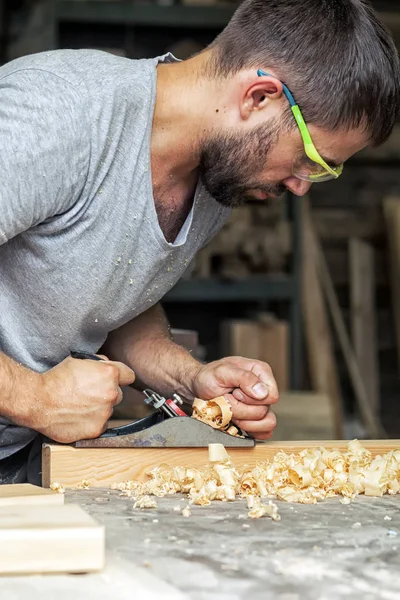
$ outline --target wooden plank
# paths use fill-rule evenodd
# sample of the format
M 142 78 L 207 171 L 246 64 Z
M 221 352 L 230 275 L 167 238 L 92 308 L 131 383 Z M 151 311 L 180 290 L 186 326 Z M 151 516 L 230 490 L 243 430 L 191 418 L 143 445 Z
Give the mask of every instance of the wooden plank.
M 393 303 L 393 307 L 395 322 L 397 339 L 398 361 L 400 370 L 400 198 L 388 198 L 384 200 L 384 211 L 389 240 L 390 252 L 391 274 L 391 282 Z
M 311 220 L 309 200 L 305 198 L 302 202 L 303 246 L 302 277 L 302 303 L 305 334 L 308 356 L 311 381 L 312 386 L 315 391 L 328 395 L 331 401 L 335 417 L 335 424 L 336 438 L 341 438 L 343 434 L 343 417 L 342 400 L 333 347 L 333 341 L 321 287 L 318 276 L 317 265 L 317 252 L 315 242 L 315 237 Z
M 375 300 L 374 251 L 371 244 L 356 238 L 351 238 L 349 246 L 350 280 L 351 298 L 351 320 L 352 340 L 356 357 L 365 386 L 370 405 L 375 415 L 379 413 L 379 378 Z
M 361 416 L 370 436 L 373 437 L 385 436 L 385 432 L 379 418 L 372 410 L 369 402 L 365 383 L 362 376 L 358 362 L 351 344 L 344 320 L 330 274 L 321 248 L 316 239 L 315 244 L 318 260 L 318 270 L 321 283 L 325 294 L 332 319 L 341 348 L 347 367 Z
M 5 507 L 0 510 L 0 574 L 65 573 L 82 573 L 100 570 L 104 567 L 105 557 L 105 536 L 104 527 L 100 525 L 79 506 L 70 504 L 61 506 L 23 506 Z
M 200 468 L 208 464 L 208 453 L 206 448 L 111 448 L 79 449 L 66 445 L 44 444 L 42 468 L 44 486 L 48 488 L 51 483 L 58 482 L 67 487 L 77 487 L 84 478 L 93 487 L 106 487 L 113 483 L 134 479 L 143 481 L 150 470 L 162 464 Z M 348 441 L 308 441 L 275 442 L 259 443 L 253 448 L 230 448 L 229 453 L 235 466 L 239 468 L 246 466 L 253 467 L 260 462 L 272 459 L 276 453 L 282 450 L 289 453 L 298 452 L 304 449 L 323 446 L 346 451 Z M 369 440 L 361 442 L 373 455 L 382 454 L 394 449 L 400 448 L 400 440 Z
M 273 410 L 277 417 L 277 426 L 274 432 L 273 438 L 274 442 L 281 440 L 331 440 L 335 439 L 335 424 L 332 404 L 329 398 L 326 394 L 311 392 L 287 392 L 280 395 L 280 399 L 278 403 L 274 405 Z
M 64 503 L 64 495 L 54 492 L 49 489 L 45 489 L 41 487 L 30 484 L 8 484 L 6 485 L 0 485 L 0 507 L 22 505 L 54 504 L 59 505 Z

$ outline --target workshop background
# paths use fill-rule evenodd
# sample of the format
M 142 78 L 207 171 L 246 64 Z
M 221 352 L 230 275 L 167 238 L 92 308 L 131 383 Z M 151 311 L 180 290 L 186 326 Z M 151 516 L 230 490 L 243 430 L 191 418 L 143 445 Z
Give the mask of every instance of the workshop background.
M 400 437 L 400 175 L 400 124 L 388 143 L 378 150 L 367 150 L 349 161 L 340 181 L 313 186 L 308 198 L 301 200 L 290 195 L 278 202 L 247 204 L 234 212 L 228 224 L 200 255 L 185 277 L 165 299 L 164 305 L 173 326 L 179 340 L 204 360 L 212 360 L 225 355 L 236 354 L 265 360 L 272 365 L 282 392 L 282 399 L 277 408 L 279 420 L 276 439 L 322 439 L 383 436 Z M 151 57 L 169 51 L 179 58 L 186 58 L 206 46 L 225 25 L 235 9 L 235 3 L 210 0 L 166 0 L 139 2 L 119 0 L 0 0 L 0 60 L 4 62 L 25 54 L 57 48 L 97 48 L 131 58 Z M 373 2 L 400 43 L 400 7 L 398 1 L 378 1 Z M 137 414 L 129 398 L 117 416 L 121 418 Z

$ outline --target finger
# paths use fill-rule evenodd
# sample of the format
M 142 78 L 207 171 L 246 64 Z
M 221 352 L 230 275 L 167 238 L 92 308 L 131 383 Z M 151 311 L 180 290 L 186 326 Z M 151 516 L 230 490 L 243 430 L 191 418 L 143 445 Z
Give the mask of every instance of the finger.
M 123 397 L 123 393 L 121 389 L 122 388 L 118 388 L 118 395 L 116 399 L 113 403 L 113 407 L 117 406 L 118 405 L 122 402 Z
M 239 388 L 247 395 L 255 400 L 266 403 L 268 398 L 269 392 L 268 386 L 259 379 L 252 371 L 244 369 L 230 363 L 223 363 L 216 368 L 215 372 L 215 376 L 220 383 L 227 388 Z
M 251 404 L 245 404 L 242 402 L 237 400 L 234 396 L 230 395 L 225 395 L 231 406 L 233 415 L 233 419 L 247 420 L 251 421 L 256 420 L 261 420 L 265 418 L 268 413 L 269 409 L 269 405 L 254 405 L 254 399 Z
M 115 361 L 109 361 L 109 364 L 112 364 L 116 366 L 118 370 L 118 382 L 121 387 L 132 384 L 135 380 L 136 376 L 133 370 L 123 363 Z
M 260 433 L 252 434 L 250 437 L 259 441 L 263 441 L 271 439 L 273 435 L 273 432 L 268 432 L 270 433 L 264 433 L 266 434 Z
M 234 421 L 237 425 L 247 433 L 258 434 L 267 434 L 271 432 L 275 429 L 276 425 L 276 418 L 275 414 L 270 410 L 267 415 L 264 419 L 256 421 L 248 420 L 242 420 Z
M 110 360 L 107 356 L 100 354 L 98 354 L 94 355 L 97 356 L 103 360 L 105 361 L 109 361 Z
M 269 390 L 269 397 L 272 403 L 276 403 L 279 398 L 279 392 L 276 380 L 273 374 L 271 367 L 267 363 L 260 361 L 256 361 L 252 368 L 253 373 L 264 383 L 268 386 Z
M 251 371 L 263 383 L 268 386 L 269 392 L 268 396 L 269 404 L 273 404 L 278 401 L 279 397 L 278 387 L 271 368 L 266 362 L 248 359 L 241 357 L 229 357 L 229 362 L 239 368 Z M 249 400 L 254 400 L 254 394 L 247 394 Z M 236 398 L 244 402 L 247 400 L 238 398 Z M 242 391 L 246 391 L 242 389 Z

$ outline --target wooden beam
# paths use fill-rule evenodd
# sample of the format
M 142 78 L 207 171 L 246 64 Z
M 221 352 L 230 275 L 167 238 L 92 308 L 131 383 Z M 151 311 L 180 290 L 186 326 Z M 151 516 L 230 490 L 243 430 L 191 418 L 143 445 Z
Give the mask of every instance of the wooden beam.
M 365 382 L 362 376 L 359 365 L 352 346 L 336 293 L 323 252 L 318 242 L 316 243 L 320 281 L 325 294 L 332 319 L 349 374 L 361 416 L 370 436 L 373 437 L 386 436 L 385 432 L 378 416 L 374 414 L 369 403 Z
M 343 414 L 341 393 L 334 353 L 332 335 L 326 310 L 322 291 L 318 276 L 317 253 L 315 235 L 311 219 L 309 200 L 305 198 L 302 202 L 303 244 L 302 279 L 302 302 L 305 336 L 308 355 L 311 383 L 314 390 L 320 393 L 327 394 L 332 404 L 335 421 L 336 438 L 341 438 L 343 434 Z
M 208 452 L 206 448 L 113 448 L 79 449 L 66 445 L 44 444 L 42 468 L 44 487 L 49 487 L 51 483 L 58 482 L 67 487 L 77 487 L 85 478 L 92 487 L 107 487 L 111 484 L 129 480 L 145 480 L 147 472 L 162 464 L 199 468 L 206 466 L 208 462 Z M 298 441 L 296 442 L 277 442 L 259 443 L 253 448 L 230 448 L 229 453 L 235 466 L 240 469 L 246 466 L 255 467 L 257 463 L 272 459 L 277 452 L 295 453 L 308 448 L 325 447 L 329 449 L 334 448 L 345 452 L 348 442 L 344 441 Z M 400 440 L 368 440 L 361 443 L 374 455 L 386 453 L 394 449 L 400 449 Z
M 351 328 L 354 350 L 365 385 L 370 405 L 375 415 L 379 413 L 379 378 L 375 300 L 375 271 L 374 250 L 371 244 L 357 238 L 351 238 L 349 245 L 349 255 L 351 302 Z
M 384 211 L 389 240 L 391 272 L 393 307 L 395 322 L 397 339 L 398 361 L 400 370 L 400 198 L 388 198 L 384 200 Z
M 105 562 L 105 533 L 104 526 L 99 524 L 79 506 L 71 504 L 55 506 L 21 506 L 5 507 L 0 510 L 0 574 L 80 573 L 102 570 Z
M 0 485 L 0 508 L 6 506 L 54 504 L 59 505 L 64 503 L 64 496 L 51 490 L 30 484 L 25 483 L 23 484 L 12 484 Z

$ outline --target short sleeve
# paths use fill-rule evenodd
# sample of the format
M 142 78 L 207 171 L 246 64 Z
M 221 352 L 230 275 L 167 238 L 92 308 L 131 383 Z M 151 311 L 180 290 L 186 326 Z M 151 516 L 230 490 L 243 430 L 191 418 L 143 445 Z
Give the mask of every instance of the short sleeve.
M 21 233 L 51 217 L 66 211 L 77 201 L 85 185 L 90 159 L 90 135 L 86 103 L 77 87 L 54 74 L 40 69 L 23 69 L 7 75 L 0 80 L 0 245 Z

